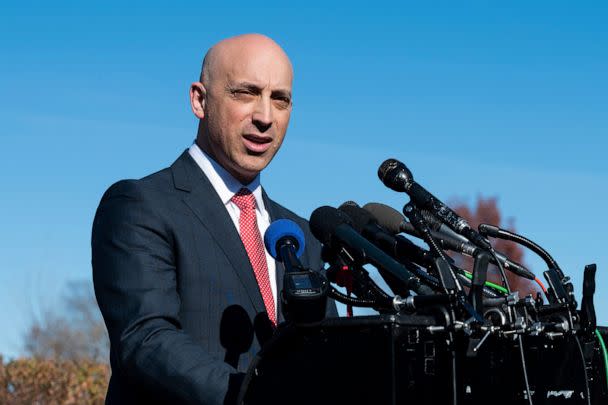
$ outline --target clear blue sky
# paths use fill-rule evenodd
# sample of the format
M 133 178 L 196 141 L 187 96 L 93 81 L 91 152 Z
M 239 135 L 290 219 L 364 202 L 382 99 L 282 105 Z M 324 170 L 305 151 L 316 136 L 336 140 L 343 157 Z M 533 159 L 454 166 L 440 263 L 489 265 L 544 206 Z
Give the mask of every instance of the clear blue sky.
M 292 58 L 296 74 L 292 120 L 284 147 L 261 178 L 270 195 L 305 217 L 319 205 L 337 205 L 346 200 L 384 202 L 399 209 L 408 199 L 384 188 L 376 178 L 377 167 L 385 158 L 396 157 L 406 163 L 420 182 L 442 199 L 460 198 L 472 202 L 477 195 L 497 196 L 504 215 L 515 217 L 517 230 L 545 246 L 573 279 L 579 296 L 583 265 L 594 261 L 599 265 L 596 304 L 601 324 L 608 324 L 608 251 L 606 244 L 608 193 L 608 164 L 605 159 L 608 143 L 608 7 L 605 2 L 571 1 L 332 3 L 293 6 L 288 2 L 262 5 L 233 1 L 221 6 L 197 2 L 130 2 L 3 2 L 0 11 L 0 189 L 0 353 L 15 357 L 21 350 L 21 336 L 32 317 L 56 305 L 67 281 L 90 278 L 90 229 L 94 211 L 105 188 L 120 178 L 138 178 L 170 164 L 193 141 L 197 123 L 188 106 L 188 85 L 197 78 L 202 57 L 209 46 L 227 36 L 256 31 L 275 38 Z M 538 274 L 546 268 L 529 253 L 525 259 Z

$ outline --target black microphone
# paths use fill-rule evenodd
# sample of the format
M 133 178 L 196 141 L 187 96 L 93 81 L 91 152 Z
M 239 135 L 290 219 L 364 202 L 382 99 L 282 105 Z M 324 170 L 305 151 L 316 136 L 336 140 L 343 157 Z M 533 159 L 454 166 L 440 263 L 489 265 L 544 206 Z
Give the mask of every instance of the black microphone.
M 347 201 L 340 206 L 339 210 L 347 214 L 352 221 L 353 228 L 363 236 L 386 253 L 395 259 L 418 277 L 422 279 L 428 284 L 436 288 L 439 288 L 439 281 L 434 277 L 430 275 L 418 266 L 428 269 L 435 269 L 434 257 L 431 252 L 420 247 L 401 235 L 394 235 L 379 225 L 377 221 L 369 212 L 358 206 L 355 202 Z M 382 275 L 386 279 L 388 275 Z
M 355 202 L 347 201 L 338 208 L 347 214 L 353 222 L 353 228 L 385 252 L 394 258 L 427 284 L 435 288 L 441 288 L 440 282 L 436 277 L 432 276 L 419 267 L 437 270 L 437 265 L 435 257 L 431 252 L 420 247 L 408 239 L 401 235 L 393 235 L 389 229 L 385 229 L 383 224 L 379 224 L 376 218 L 368 211 L 358 206 Z M 461 274 L 457 274 L 461 282 L 469 288 L 471 282 Z M 495 297 L 496 295 L 490 290 L 484 288 L 484 294 Z M 397 212 L 397 213 L 402 220 L 403 216 Z M 452 263 L 451 259 L 448 255 L 447 259 Z M 391 210 L 394 210 L 391 207 L 385 206 Z M 393 233 L 398 233 L 401 231 L 397 230 Z M 383 274 L 385 280 L 387 275 Z M 407 223 L 409 227 L 412 224 Z
M 352 227 L 364 237 L 403 264 L 412 263 L 425 267 L 430 267 L 434 266 L 433 261 L 434 257 L 431 252 L 420 247 L 404 237 L 396 236 L 388 230 L 384 228 L 372 214 L 351 201 L 342 204 L 339 208 L 339 210 L 346 213 L 352 221 Z
M 430 212 L 426 210 L 420 210 L 422 217 L 424 218 L 431 230 L 441 233 L 452 238 L 452 239 L 459 240 L 463 242 L 470 243 L 467 238 L 457 233 L 447 226 L 440 220 L 434 215 Z
M 389 206 L 378 203 L 368 203 L 362 208 L 369 212 L 377 220 L 379 225 L 391 232 L 397 233 L 404 232 L 417 237 L 421 237 L 418 231 L 405 219 L 401 213 Z M 481 249 L 470 243 L 452 238 L 449 234 L 447 235 L 440 231 L 431 231 L 433 237 L 443 249 L 451 250 L 465 255 L 471 257 L 475 257 Z M 534 280 L 536 276 L 522 265 L 509 259 L 502 253 L 496 252 L 497 257 L 506 269 L 520 276 L 530 280 Z M 497 264 L 493 256 L 490 256 L 490 263 Z
M 462 218 L 442 202 L 414 181 L 412 174 L 404 164 L 394 159 L 388 159 L 381 164 L 378 170 L 378 175 L 381 181 L 388 187 L 399 192 L 406 192 L 417 207 L 428 210 L 434 215 L 444 222 L 452 229 L 465 237 L 475 244 L 485 249 L 492 250 L 492 245 L 477 232 Z
M 416 229 L 400 212 L 389 206 L 379 203 L 368 203 L 362 208 L 365 210 L 377 220 L 378 224 L 393 234 L 404 232 L 417 237 L 421 238 L 420 234 Z M 459 235 L 444 225 L 438 226 L 440 222 L 428 212 L 421 212 L 422 217 L 427 223 L 431 231 L 432 238 L 437 239 L 442 248 L 456 251 L 468 255 L 473 255 L 478 248 L 470 243 L 463 236 Z
M 391 231 L 394 227 L 394 234 L 402 232 L 410 233 L 410 231 L 413 227 L 403 216 L 400 212 L 384 204 L 378 203 L 368 203 L 363 208 L 375 216 L 378 221 L 380 221 L 379 217 L 384 217 L 387 219 L 380 224 L 387 229 L 389 229 L 389 224 L 395 224 L 391 226 Z M 469 240 L 455 232 L 438 219 L 433 214 L 426 210 L 420 210 L 422 216 L 427 223 L 430 229 L 460 241 L 469 243 Z
M 444 287 L 448 293 L 461 292 L 462 288 L 454 271 L 450 265 L 447 257 L 444 252 L 440 249 L 435 240 L 432 238 L 431 231 L 418 209 L 411 201 L 404 206 L 403 212 L 410 220 L 414 226 L 420 233 L 422 238 L 436 256 L 435 260 L 437 271 Z
M 349 254 L 356 255 L 359 261 L 372 264 L 380 270 L 388 272 L 391 276 L 400 281 L 407 290 L 411 290 L 419 294 L 433 294 L 433 290 L 424 285 L 407 269 L 362 236 L 352 227 L 352 221 L 347 214 L 335 208 L 323 205 L 312 212 L 309 223 L 311 231 L 315 237 L 325 245 L 333 249 L 346 248 Z

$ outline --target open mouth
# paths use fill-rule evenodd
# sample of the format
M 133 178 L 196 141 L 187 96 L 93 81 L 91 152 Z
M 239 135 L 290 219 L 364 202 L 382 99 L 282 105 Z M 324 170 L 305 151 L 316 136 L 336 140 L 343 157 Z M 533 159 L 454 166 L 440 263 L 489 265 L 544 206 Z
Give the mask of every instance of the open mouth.
M 252 152 L 258 153 L 262 153 L 268 150 L 272 144 L 272 139 L 271 137 L 255 135 L 251 134 L 243 135 L 244 144 L 247 149 Z

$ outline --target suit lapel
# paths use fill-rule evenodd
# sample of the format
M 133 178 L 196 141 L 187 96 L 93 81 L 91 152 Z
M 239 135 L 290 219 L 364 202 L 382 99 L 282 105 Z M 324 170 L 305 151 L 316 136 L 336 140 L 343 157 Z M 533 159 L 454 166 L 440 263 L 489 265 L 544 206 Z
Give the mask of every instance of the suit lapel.
M 232 225 L 232 221 L 224 205 L 210 182 L 196 163 L 189 155 L 186 150 L 172 166 L 175 184 L 176 188 L 189 192 L 183 196 L 184 203 L 191 209 L 202 225 L 211 234 L 230 262 L 233 270 L 243 285 L 256 311 L 260 312 L 266 310 L 263 301 L 254 273 L 243 244 L 236 228 Z

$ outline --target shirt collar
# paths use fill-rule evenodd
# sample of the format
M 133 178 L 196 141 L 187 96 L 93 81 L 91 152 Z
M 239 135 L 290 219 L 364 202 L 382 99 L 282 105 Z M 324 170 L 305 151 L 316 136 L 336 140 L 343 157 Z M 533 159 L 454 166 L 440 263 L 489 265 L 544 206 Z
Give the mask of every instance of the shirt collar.
M 190 155 L 208 178 L 224 205 L 228 205 L 231 199 L 241 188 L 246 187 L 251 191 L 255 198 L 256 202 L 256 206 L 259 211 L 264 212 L 265 208 L 262 196 L 262 190 L 260 180 L 260 173 L 255 177 L 251 183 L 244 185 L 236 179 L 225 169 L 208 155 L 195 143 L 189 149 Z

